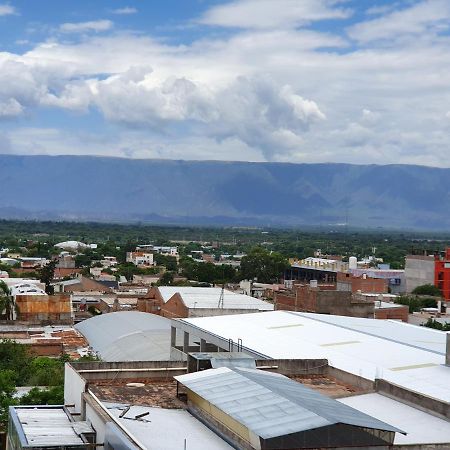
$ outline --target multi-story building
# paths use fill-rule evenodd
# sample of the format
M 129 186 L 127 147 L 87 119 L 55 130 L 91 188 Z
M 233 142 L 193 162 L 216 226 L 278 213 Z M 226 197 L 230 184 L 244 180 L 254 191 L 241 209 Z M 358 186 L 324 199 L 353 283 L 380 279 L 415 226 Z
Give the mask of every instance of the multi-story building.
M 445 300 L 450 301 L 450 248 L 447 248 L 444 255 L 437 256 L 435 262 L 435 270 L 434 283 L 440 290 L 442 295 Z
M 153 266 L 154 264 L 154 256 L 152 252 L 148 251 L 137 251 L 133 252 L 127 252 L 126 257 L 126 262 L 128 262 L 132 263 L 137 266 Z

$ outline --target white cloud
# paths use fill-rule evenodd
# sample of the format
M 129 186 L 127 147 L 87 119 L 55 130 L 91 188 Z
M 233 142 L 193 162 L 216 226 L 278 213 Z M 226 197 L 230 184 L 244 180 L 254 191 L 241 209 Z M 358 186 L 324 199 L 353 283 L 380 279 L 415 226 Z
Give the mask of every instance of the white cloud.
M 15 117 L 21 115 L 23 111 L 23 107 L 22 106 L 16 99 L 12 98 L 5 101 L 0 101 L 0 119 L 4 118 L 8 118 Z
M 341 2 L 334 0 L 305 0 L 301 1 L 295 0 L 236 0 L 231 2 L 216 6 L 209 9 L 198 21 L 202 24 L 226 27 L 247 28 L 262 29 L 267 28 L 272 29 L 286 27 L 295 27 L 307 24 L 311 22 L 327 19 L 342 19 L 351 16 L 351 10 L 335 6 Z
M 119 8 L 112 10 L 113 15 L 114 14 L 123 15 L 128 15 L 137 13 L 138 11 L 136 8 L 132 7 L 121 7 L 123 8 Z
M 18 13 L 17 12 L 16 8 L 8 4 L 0 4 L 0 16 L 14 15 Z
M 426 32 L 430 32 L 435 33 L 450 28 L 450 2 L 447 0 L 424 0 L 409 7 L 391 12 L 378 18 L 359 23 L 349 28 L 348 32 L 349 36 L 358 41 L 365 43 L 373 41 L 395 39 L 410 35 L 421 35 Z
M 92 21 L 73 23 L 64 23 L 59 26 L 59 31 L 65 33 L 79 33 L 92 32 L 90 31 L 97 32 L 101 32 L 110 30 L 113 26 L 113 21 L 103 19 L 103 20 Z
M 450 37 L 436 32 L 435 14 L 430 12 L 420 35 L 410 35 L 400 27 L 401 40 L 393 37 L 388 41 L 367 40 L 368 46 L 349 45 L 343 34 L 293 27 L 281 17 L 278 28 L 264 29 L 249 26 L 244 30 L 208 35 L 189 44 L 176 44 L 147 35 L 117 32 L 79 37 L 66 36 L 44 42 L 23 54 L 0 53 L 0 104 L 9 117 L 18 116 L 12 126 L 21 125 L 22 134 L 10 132 L 11 151 L 50 151 L 54 153 L 88 153 L 165 158 L 265 160 L 298 162 L 411 163 L 450 166 L 450 141 L 448 114 L 450 99 L 447 76 L 450 71 Z M 23 123 L 44 108 L 55 108 L 78 112 L 68 118 L 97 111 L 104 119 L 105 136 L 96 142 L 95 136 L 78 129 L 69 136 L 62 131 L 50 135 L 24 131 Z M 400 13 L 421 5 L 437 8 L 444 17 L 448 8 L 435 0 L 403 8 Z M 346 3 L 321 2 L 329 8 L 341 9 Z M 390 22 L 395 13 L 390 11 L 378 18 Z M 381 24 L 381 35 L 390 35 L 389 27 Z M 414 29 L 411 17 L 405 30 Z M 289 3 L 295 17 L 295 3 Z M 79 145 L 83 138 L 89 145 Z

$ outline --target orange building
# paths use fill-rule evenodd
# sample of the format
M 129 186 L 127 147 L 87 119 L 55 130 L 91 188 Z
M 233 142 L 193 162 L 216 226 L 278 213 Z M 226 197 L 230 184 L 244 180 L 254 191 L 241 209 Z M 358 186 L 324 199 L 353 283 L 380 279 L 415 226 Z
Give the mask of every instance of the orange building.
M 435 262 L 435 278 L 434 283 L 440 290 L 444 299 L 450 302 L 450 248 L 447 248 L 443 257 L 437 256 Z

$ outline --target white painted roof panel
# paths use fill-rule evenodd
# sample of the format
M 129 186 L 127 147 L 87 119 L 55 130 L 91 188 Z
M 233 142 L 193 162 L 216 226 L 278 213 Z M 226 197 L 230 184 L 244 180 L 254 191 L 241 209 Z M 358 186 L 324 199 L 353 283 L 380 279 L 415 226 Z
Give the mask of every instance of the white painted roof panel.
M 395 321 L 386 321 L 371 319 L 357 319 L 346 317 L 277 311 L 262 314 L 250 314 L 184 319 L 180 320 L 235 342 L 242 338 L 243 347 L 268 356 L 272 358 L 327 359 L 332 366 L 367 379 L 382 378 L 405 387 L 450 402 L 450 367 L 444 366 L 446 333 Z
M 185 304 L 189 308 L 217 308 L 218 306 L 221 293 L 221 288 L 186 287 L 162 286 L 158 288 L 164 301 L 167 302 L 176 292 L 180 294 Z M 252 309 L 260 311 L 272 311 L 274 308 L 273 304 L 264 301 L 244 294 L 238 294 L 224 289 L 224 300 L 223 305 L 224 309 Z

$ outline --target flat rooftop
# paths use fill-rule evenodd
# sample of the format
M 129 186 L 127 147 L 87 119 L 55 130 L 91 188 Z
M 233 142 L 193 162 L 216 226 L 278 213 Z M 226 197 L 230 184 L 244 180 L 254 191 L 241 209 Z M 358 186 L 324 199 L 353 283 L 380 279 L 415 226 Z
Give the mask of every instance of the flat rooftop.
M 431 444 L 450 444 L 450 422 L 444 420 L 395 400 L 377 393 L 372 393 L 368 394 L 360 395 L 339 399 L 338 401 L 359 410 L 380 420 L 386 422 L 407 432 L 406 436 L 396 432 L 394 443 L 396 445 Z
M 195 450 L 232 450 L 232 447 L 202 423 L 185 410 L 169 409 L 164 409 L 156 407 L 140 406 L 132 405 L 121 418 L 119 417 L 130 405 L 105 402 L 104 405 L 112 416 L 133 435 L 133 438 L 141 444 L 142 448 L 149 448 L 171 450 L 180 450 L 184 448 Z M 134 419 L 135 415 L 148 414 L 139 420 Z
M 446 333 L 431 329 L 388 320 L 363 319 L 349 317 L 279 311 L 257 314 L 235 315 L 173 320 L 173 324 L 191 332 L 192 336 L 203 333 L 203 337 L 227 343 L 229 338 L 236 342 L 242 338 L 243 351 L 262 355 L 275 359 L 306 359 L 323 358 L 328 360 L 330 366 L 369 380 L 380 378 L 428 396 L 450 402 L 450 368 L 445 365 Z

